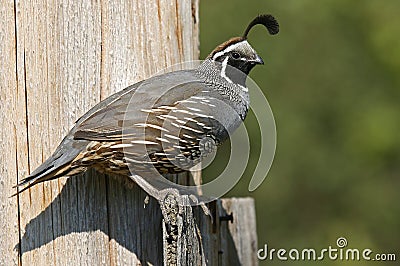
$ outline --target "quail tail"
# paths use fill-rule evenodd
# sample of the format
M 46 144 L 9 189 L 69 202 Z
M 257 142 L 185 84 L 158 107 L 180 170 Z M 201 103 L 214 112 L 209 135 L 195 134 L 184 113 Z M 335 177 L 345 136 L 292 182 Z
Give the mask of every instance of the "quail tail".
M 80 157 L 84 148 L 87 144 L 87 141 L 82 141 L 78 143 L 75 139 L 74 141 L 72 136 L 68 135 L 63 140 L 52 155 L 41 165 L 36 169 L 28 176 L 21 180 L 16 187 L 23 188 L 18 190 L 17 194 L 29 188 L 38 183 L 57 178 L 63 176 L 67 176 L 77 174 L 87 169 L 78 165 L 74 166 L 72 162 L 76 159 Z

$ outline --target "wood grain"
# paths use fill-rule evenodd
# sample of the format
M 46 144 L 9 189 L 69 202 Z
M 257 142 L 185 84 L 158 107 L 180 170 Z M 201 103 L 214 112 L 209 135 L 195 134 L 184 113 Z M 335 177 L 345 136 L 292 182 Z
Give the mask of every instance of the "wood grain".
M 20 145 L 24 140 L 24 135 L 18 132 L 25 129 L 24 118 L 23 108 L 25 104 L 25 100 L 23 88 L 19 90 L 17 86 L 16 68 L 15 25 L 15 15 L 13 2 L 9 1 L 1 4 L 0 13 L 0 118 L 0 166 L 0 222 L 1 226 L 0 235 L 0 265 L 18 265 L 18 249 L 14 246 L 19 242 L 18 227 L 18 211 L 17 198 L 10 197 L 16 190 L 11 187 L 17 182 L 18 168 L 21 169 L 20 172 L 26 172 L 27 164 L 27 160 L 23 159 L 26 154 L 26 146 Z M 20 117 L 20 120 L 16 120 L 15 117 Z M 18 149 L 20 153 L 16 154 Z
M 12 236 L 11 241 L 1 245 L 2 257 L 10 258 L 3 262 L 8 265 L 18 264 L 18 222 L 20 222 L 21 246 L 21 262 L 26 265 L 64 265 L 69 264 L 129 265 L 150 259 L 161 250 L 150 251 L 141 234 L 148 229 L 147 216 L 153 217 L 160 222 L 154 226 L 154 235 L 159 232 L 161 217 L 151 200 L 147 209 L 143 208 L 144 193 L 137 188 L 128 190 L 118 181 L 93 172 L 67 179 L 63 178 L 38 185 L 21 194 L 19 198 L 8 198 L 13 192 L 11 187 L 42 163 L 51 153 L 76 120 L 92 106 L 112 93 L 149 76 L 172 64 L 198 58 L 198 38 L 192 8 L 198 9 L 196 2 L 184 1 L 126 1 L 118 2 L 102 1 L 62 1 L 50 2 L 39 0 L 33 2 L 21 1 L 11 2 L 2 10 L 1 35 L 5 41 L 1 43 L 2 67 L 1 91 L 2 103 L 2 151 L 12 152 L 7 160 L 2 159 L 1 200 L 1 216 L 3 224 L 12 225 L 3 234 Z M 148 240 L 157 242 L 155 236 L 148 234 Z M 18 215 L 17 199 L 20 207 L 20 221 Z M 14 112 L 7 114 L 6 109 Z M 1 242 L 7 238 L 2 236 Z
M 100 100 L 101 28 L 100 6 L 95 2 L 72 2 L 22 1 L 16 3 L 17 14 L 16 18 L 18 79 L 18 86 L 24 89 L 26 94 L 26 140 L 28 147 L 29 172 L 33 170 L 49 156 L 79 116 Z M 94 209 L 106 204 L 106 200 L 95 202 L 96 198 L 86 200 L 87 195 L 95 194 L 85 185 L 95 179 L 69 178 L 64 178 L 40 184 L 20 195 L 21 252 L 22 264 L 29 265 L 51 265 L 82 264 L 92 261 L 101 261 L 101 257 L 107 258 L 108 238 L 106 234 L 100 231 L 80 233 L 87 223 L 99 220 Z M 99 197 L 105 194 L 105 178 L 96 180 L 99 184 Z M 59 256 L 60 250 L 65 256 Z M 97 246 L 93 246 L 92 242 L 96 242 Z M 20 178 L 27 174 L 23 173 Z
M 220 217 L 225 217 L 228 215 L 232 215 L 232 221 L 220 221 L 220 265 L 258 265 L 257 252 L 257 247 L 256 220 L 254 202 L 253 198 L 226 198 L 218 202 L 219 209 L 218 210 Z

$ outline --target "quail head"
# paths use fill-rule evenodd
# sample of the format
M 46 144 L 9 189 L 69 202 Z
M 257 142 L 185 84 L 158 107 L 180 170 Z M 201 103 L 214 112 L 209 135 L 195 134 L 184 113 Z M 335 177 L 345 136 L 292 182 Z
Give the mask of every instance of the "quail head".
M 102 172 L 128 176 L 134 175 L 143 176 L 156 172 L 162 174 L 185 172 L 214 150 L 215 146 L 223 142 L 245 119 L 249 106 L 249 97 L 246 81 L 247 76 L 254 66 L 265 63 L 247 41 L 247 36 L 252 27 L 258 24 L 264 25 L 271 34 L 277 34 L 279 30 L 278 23 L 272 15 L 260 15 L 249 24 L 242 37 L 235 37 L 217 46 L 202 63 L 194 69 L 171 72 L 150 78 L 132 85 L 99 103 L 81 117 L 56 149 L 53 155 L 28 176 L 19 182 L 19 186 L 23 187 L 22 191 L 38 183 L 64 176 L 76 175 L 92 167 Z

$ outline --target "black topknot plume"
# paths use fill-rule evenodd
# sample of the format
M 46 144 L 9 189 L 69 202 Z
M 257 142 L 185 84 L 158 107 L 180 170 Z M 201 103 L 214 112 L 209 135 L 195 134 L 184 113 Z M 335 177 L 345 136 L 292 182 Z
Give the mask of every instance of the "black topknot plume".
M 243 35 L 243 39 L 247 39 L 247 36 L 252 27 L 253 27 L 256 25 L 260 24 L 265 26 L 270 34 L 273 35 L 277 34 L 279 31 L 279 25 L 276 19 L 271 15 L 267 14 L 263 14 L 258 16 L 254 19 L 250 23 L 246 29 Z

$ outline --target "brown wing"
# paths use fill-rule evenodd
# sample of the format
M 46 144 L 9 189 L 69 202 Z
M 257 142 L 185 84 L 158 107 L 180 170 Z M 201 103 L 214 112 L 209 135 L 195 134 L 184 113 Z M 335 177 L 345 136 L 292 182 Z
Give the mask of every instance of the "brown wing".
M 173 106 L 179 101 L 189 98 L 204 90 L 205 84 L 200 81 L 191 71 L 179 71 L 157 76 L 131 86 L 109 100 L 101 103 L 93 108 L 87 115 L 78 120 L 74 132 L 74 139 L 101 141 L 114 141 L 127 138 L 144 140 L 143 130 L 138 127 L 133 127 L 133 125 L 146 123 L 149 118 L 149 110 L 156 109 L 160 107 Z M 158 121 L 149 121 L 153 123 Z

